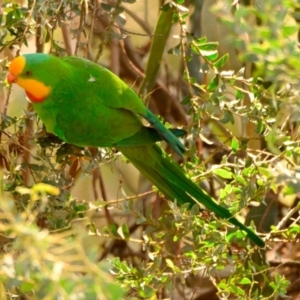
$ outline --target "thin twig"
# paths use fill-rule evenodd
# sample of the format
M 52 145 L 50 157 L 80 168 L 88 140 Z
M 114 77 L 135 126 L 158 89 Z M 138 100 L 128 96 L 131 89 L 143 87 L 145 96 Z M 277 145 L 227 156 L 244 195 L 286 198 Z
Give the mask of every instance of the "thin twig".
M 3 105 L 2 112 L 2 118 L 1 122 L 3 122 L 5 115 L 6 117 L 9 101 L 9 100 L 11 93 L 12 89 L 12 85 L 9 85 L 9 87 L 7 91 L 7 95 L 5 101 Z M 2 132 L 2 131 L 0 131 L 0 142 L 1 144 Z
M 299 205 L 296 205 L 295 207 L 290 210 L 287 214 L 278 224 L 275 231 L 274 230 L 266 235 L 266 241 L 270 238 L 272 234 L 277 234 L 276 230 L 277 231 L 283 230 L 282 229 L 294 214 L 300 209 Z
M 62 36 L 64 41 L 65 49 L 68 55 L 73 55 L 72 46 L 69 31 L 69 25 L 64 21 L 61 22 L 61 26 Z
M 32 4 L 32 6 L 26 21 L 26 25 L 22 35 L 20 39 L 19 45 L 20 47 L 20 50 L 22 46 L 25 38 L 30 26 L 30 22 L 35 9 L 36 3 L 37 0 L 34 0 Z
M 84 57 L 86 58 L 90 56 L 90 48 L 92 48 L 92 41 L 94 26 L 96 16 L 97 8 L 97 1 L 95 0 L 93 2 L 93 10 L 91 19 L 90 30 L 87 39 L 86 44 Z
M 142 34 L 140 34 L 128 31 L 122 28 L 121 30 L 130 34 L 137 35 L 149 36 L 153 36 L 152 34 L 152 30 L 147 21 L 145 21 L 132 11 L 127 8 L 123 6 L 122 7 L 127 14 L 138 24 L 140 25 L 143 30 L 147 33 L 146 35 Z
M 152 190 L 153 191 L 149 191 L 142 193 L 140 193 L 136 195 L 122 198 L 115 200 L 113 200 L 107 201 L 107 205 L 118 204 L 120 202 L 127 201 L 140 198 L 146 196 L 156 193 L 156 192 Z
M 93 186 L 94 196 L 95 200 L 99 198 L 98 195 L 96 187 L 96 183 L 98 179 L 99 182 L 99 186 L 102 198 L 106 203 L 108 200 L 108 199 L 102 175 L 99 167 L 98 167 L 93 170 L 93 176 L 92 180 Z M 108 224 L 113 224 L 115 223 L 112 216 L 110 214 L 107 206 L 105 206 L 104 209 L 105 214 L 107 221 Z M 97 152 L 97 148 L 95 148 L 89 147 L 89 150 L 95 160 L 98 156 Z
M 74 55 L 77 56 L 78 51 L 80 47 L 80 42 L 81 34 L 83 30 L 85 17 L 85 1 L 82 1 L 81 9 L 80 20 L 79 25 L 77 38 L 76 42 L 75 51 Z

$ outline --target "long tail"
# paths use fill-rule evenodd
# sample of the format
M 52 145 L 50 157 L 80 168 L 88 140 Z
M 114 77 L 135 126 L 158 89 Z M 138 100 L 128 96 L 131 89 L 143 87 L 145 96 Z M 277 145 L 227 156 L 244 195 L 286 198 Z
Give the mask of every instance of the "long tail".
M 172 160 L 171 160 L 163 150 L 155 144 L 150 144 L 152 145 L 133 147 L 117 147 L 135 166 L 139 171 L 143 174 L 163 193 L 171 200 L 175 200 L 180 204 L 189 203 L 193 205 L 198 202 L 202 204 L 212 211 L 220 217 L 227 220 L 241 229 L 246 232 L 248 236 L 254 243 L 260 247 L 264 247 L 265 244 L 263 240 L 259 237 L 250 229 L 240 222 L 225 208 L 218 204 L 197 185 L 189 179 L 186 176 L 180 167 Z

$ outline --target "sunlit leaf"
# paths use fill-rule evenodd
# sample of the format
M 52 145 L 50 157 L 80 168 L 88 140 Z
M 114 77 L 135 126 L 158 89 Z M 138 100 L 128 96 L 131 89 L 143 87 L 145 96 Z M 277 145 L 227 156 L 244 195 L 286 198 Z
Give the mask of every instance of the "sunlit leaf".
M 208 83 L 207 90 L 210 92 L 214 91 L 218 86 L 219 84 L 219 77 L 217 74 L 209 84 Z
M 233 151 L 233 152 L 237 152 L 239 149 L 239 141 L 234 137 L 233 136 L 231 143 L 231 147 Z
M 232 172 L 227 171 L 223 169 L 216 169 L 212 171 L 214 172 L 213 173 L 225 179 L 232 179 L 233 177 L 233 176 Z
M 223 67 L 225 65 L 229 58 L 229 56 L 230 55 L 226 54 L 223 56 L 215 62 L 214 61 L 214 65 L 213 63 L 214 67 L 218 69 Z

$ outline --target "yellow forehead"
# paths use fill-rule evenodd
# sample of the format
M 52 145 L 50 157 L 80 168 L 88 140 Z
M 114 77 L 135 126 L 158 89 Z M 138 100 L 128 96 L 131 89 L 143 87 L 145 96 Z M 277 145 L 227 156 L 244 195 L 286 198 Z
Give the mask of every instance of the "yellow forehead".
M 23 70 L 25 66 L 26 62 L 24 57 L 22 56 L 18 56 L 12 61 L 9 67 L 9 72 L 12 74 L 16 76 L 20 74 Z

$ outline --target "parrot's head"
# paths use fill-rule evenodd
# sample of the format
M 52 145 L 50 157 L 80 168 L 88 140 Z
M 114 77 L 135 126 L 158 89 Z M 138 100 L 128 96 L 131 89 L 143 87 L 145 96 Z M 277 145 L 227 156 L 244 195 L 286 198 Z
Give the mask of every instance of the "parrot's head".
M 44 101 L 50 94 L 52 90 L 53 86 L 53 79 L 59 70 L 55 71 L 56 58 L 46 54 L 36 53 L 34 54 L 28 54 L 21 56 L 16 57 L 10 64 L 9 69 L 7 76 L 7 80 L 9 84 L 15 83 L 24 89 L 28 97 L 31 101 L 36 103 Z

